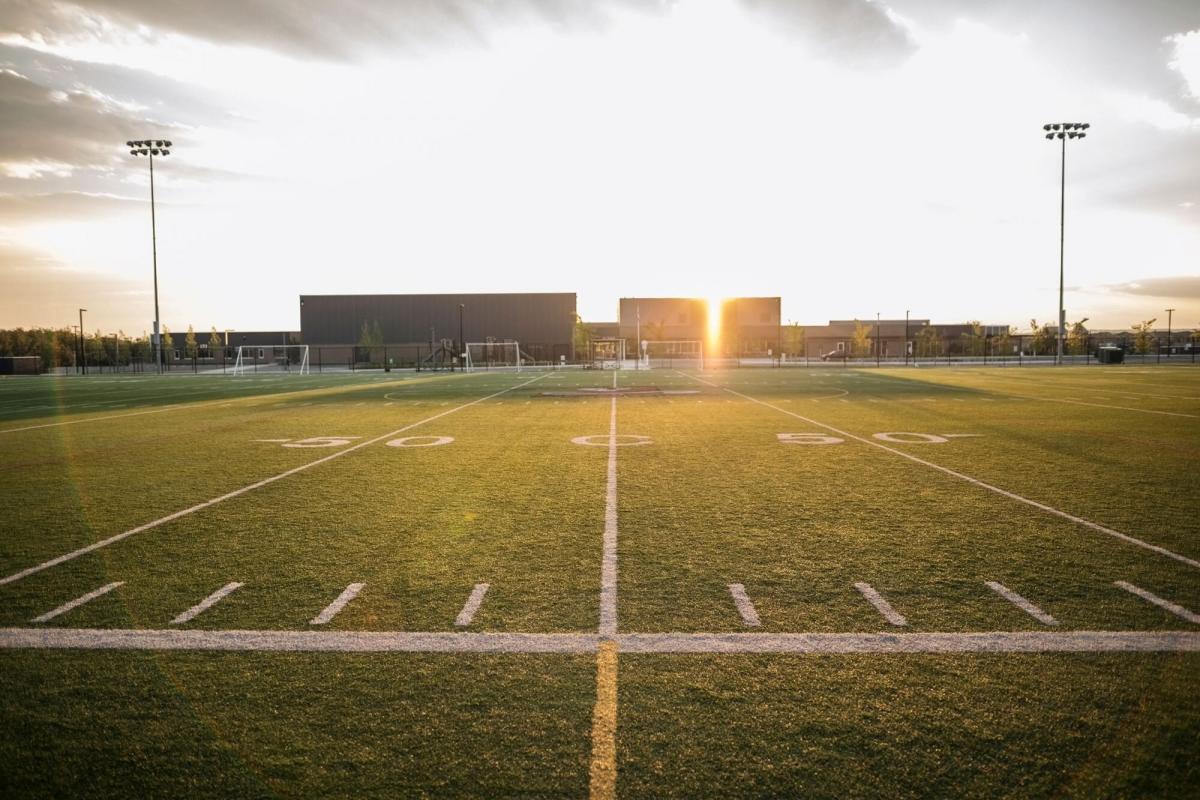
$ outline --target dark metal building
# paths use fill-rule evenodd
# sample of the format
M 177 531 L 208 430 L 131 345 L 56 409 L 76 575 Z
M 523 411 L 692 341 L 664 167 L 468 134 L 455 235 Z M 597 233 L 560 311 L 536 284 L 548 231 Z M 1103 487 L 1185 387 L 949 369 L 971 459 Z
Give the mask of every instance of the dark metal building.
M 361 341 L 364 325 L 379 327 L 386 345 L 410 345 L 451 340 L 460 346 L 460 304 L 463 336 L 466 342 L 518 341 L 523 353 L 539 361 L 556 361 L 562 356 L 573 360 L 572 340 L 576 318 L 576 295 L 572 293 L 496 293 L 490 294 L 370 295 L 301 295 L 300 300 L 302 342 L 311 346 L 354 346 Z

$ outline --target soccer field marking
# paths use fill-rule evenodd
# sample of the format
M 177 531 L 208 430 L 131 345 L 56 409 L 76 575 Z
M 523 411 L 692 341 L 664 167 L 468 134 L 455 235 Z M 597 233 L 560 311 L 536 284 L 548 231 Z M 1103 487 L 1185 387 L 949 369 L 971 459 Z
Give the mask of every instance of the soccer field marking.
M 1014 394 L 1009 396 L 1038 401 L 1054 402 L 1137 412 L 1178 417 L 1200 419 L 1200 415 L 1169 411 L 1112 405 L 1062 398 L 1054 398 L 1019 395 Z M 1010 394 L 1005 391 L 1000 394 Z
M 891 625 L 900 627 L 908 625 L 906 618 L 895 610 L 888 601 L 884 598 L 869 584 L 858 582 L 853 585 L 876 609 Z
M 618 528 L 617 485 L 617 397 L 611 397 L 606 477 L 605 508 L 602 550 L 599 633 L 603 636 L 614 636 L 617 630 L 617 550 Z M 614 371 L 614 384 L 617 375 Z
M 850 433 L 775 405 L 697 377 L 684 375 L 695 380 L 737 395 L 755 403 L 856 441 L 878 448 L 1013 500 L 1022 503 L 1133 545 L 1200 569 L 1200 561 L 1190 558 L 1108 527 L 1001 488 L 976 478 L 867 438 Z
M 243 586 L 242 582 L 230 582 L 214 592 L 197 604 L 186 611 L 181 613 L 171 620 L 171 624 L 176 625 L 188 622 L 208 609 L 230 594 Z
M 475 615 L 482 604 L 490 585 L 486 583 L 480 583 L 475 585 L 464 606 L 456 618 L 454 624 L 459 627 L 466 627 L 471 624 Z
M 32 622 L 43 623 L 82 605 L 109 592 L 122 585 L 124 581 L 118 581 L 106 585 L 62 605 L 33 619 Z
M 996 581 L 987 581 L 985 585 L 1035 619 L 1045 625 L 1056 626 L 1060 623 L 1052 616 L 1041 609 L 1022 596 Z
M 1200 652 L 1200 631 L 1023 631 L 904 633 L 625 633 L 609 639 L 590 633 L 518 633 L 234 630 L 172 629 L 87 629 L 25 627 L 0 629 L 0 649 L 290 652 L 529 653 L 581 654 L 598 652 L 604 644 L 613 644 L 612 680 L 615 688 L 617 649 L 629 653 L 819 653 L 865 654 L 1149 652 Z
M 597 651 L 597 694 L 591 735 L 592 749 L 589 772 L 589 797 L 593 800 L 610 800 L 616 796 L 616 748 L 618 644 L 612 640 L 599 643 Z
M 575 437 L 570 440 L 574 444 L 588 446 L 618 447 L 648 445 L 654 442 L 649 436 L 624 434 L 616 437 L 617 441 L 613 444 L 611 435 L 604 435 L 598 434 Z
M 323 625 L 328 623 L 351 601 L 364 589 L 365 583 L 351 583 L 343 590 L 335 600 L 310 621 L 310 625 Z
M 757 627 L 761 625 L 761 621 L 757 612 L 752 602 L 749 598 L 746 592 L 743 584 L 728 584 L 728 589 L 732 597 L 744 624 L 751 627 Z
M 1193 612 L 1181 606 L 1125 581 L 1116 581 L 1115 585 L 1142 598 L 1155 605 L 1193 624 L 1200 624 L 1200 615 Z
M 336 459 L 395 436 L 399 434 L 528 385 L 544 377 L 538 376 L 531 379 L 431 416 L 382 435 L 359 443 L 275 475 L 173 513 L 7 576 L 0 579 L 0 586 L 8 584 L 116 543 L 136 534 L 152 529 L 268 485 L 282 479 Z

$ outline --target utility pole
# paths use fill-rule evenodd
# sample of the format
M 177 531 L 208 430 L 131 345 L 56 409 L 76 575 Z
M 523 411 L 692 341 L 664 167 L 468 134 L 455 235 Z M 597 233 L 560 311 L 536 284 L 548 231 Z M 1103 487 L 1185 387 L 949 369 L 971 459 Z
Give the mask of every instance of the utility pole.
M 79 312 L 80 347 L 82 369 L 82 374 L 87 375 L 86 350 L 86 342 L 83 323 L 83 314 L 88 310 L 80 307 Z
M 459 303 L 459 310 L 460 334 L 460 346 L 459 367 L 460 371 L 465 371 L 467 352 L 467 348 L 464 336 L 464 318 L 465 304 Z

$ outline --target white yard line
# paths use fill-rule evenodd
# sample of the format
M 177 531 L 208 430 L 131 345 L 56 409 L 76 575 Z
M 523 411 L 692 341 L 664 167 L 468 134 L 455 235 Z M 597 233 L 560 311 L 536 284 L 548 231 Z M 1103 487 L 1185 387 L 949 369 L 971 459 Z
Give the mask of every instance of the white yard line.
M 1017 607 L 1043 624 L 1056 627 L 1059 623 L 1055 618 L 1038 607 L 1019 594 L 1006 587 L 998 582 L 988 581 L 985 585 Z
M 456 618 L 454 624 L 459 627 L 466 627 L 471 624 L 475 615 L 482 604 L 484 597 L 490 586 L 488 583 L 480 583 L 475 585 L 473 590 L 462 609 Z
M 854 584 L 855 588 L 862 594 L 892 626 L 907 626 L 907 619 L 895 610 L 888 601 L 881 596 L 875 589 L 868 584 L 859 582 Z
M 1113 537 L 1125 542 L 1159 554 L 1196 568 L 1200 568 L 1200 562 L 1172 551 L 1110 528 L 998 487 L 981 480 L 869 439 L 842 430 L 750 396 L 697 377 L 684 375 L 697 381 L 726 391 L 755 403 L 856 441 L 875 447 L 1021 503 Z
M 1200 615 L 1170 601 L 1164 599 L 1146 590 L 1124 581 L 1116 581 L 1115 585 L 1142 598 L 1155 605 L 1193 624 L 1200 624 Z
M 908 633 L 627 633 L 608 640 L 595 634 L 577 633 L 550 634 L 520 633 L 213 630 L 166 629 L 146 630 L 119 629 L 0 628 L 0 649 L 70 649 L 333 652 L 482 652 L 505 653 L 596 653 L 603 642 L 614 641 L 620 650 L 635 653 L 906 653 L 1147 652 L 1200 652 L 1200 631 L 1060 631 Z
M 331 603 L 316 617 L 310 621 L 310 625 L 323 625 L 328 623 L 352 600 L 356 597 L 364 587 L 365 583 L 350 583 L 339 595 L 335 600 Z
M 615 395 L 611 400 L 610 425 L 608 447 L 605 507 L 605 522 L 602 546 L 602 560 L 599 633 L 603 636 L 614 636 L 617 630 L 617 551 L 618 529 L 617 486 L 617 399 Z
M 540 376 L 447 410 L 369 440 L 350 446 L 331 454 L 187 508 L 102 540 L 0 579 L 0 585 L 5 585 L 103 548 L 127 538 L 268 485 L 282 479 L 328 462 L 415 428 L 530 384 L 544 376 Z
M 743 622 L 747 626 L 756 627 L 761 625 L 761 621 L 757 612 L 746 592 L 743 584 L 728 584 L 728 588 Z
M 101 596 L 122 585 L 124 581 L 119 581 L 108 584 L 60 606 L 33 619 L 32 621 L 38 623 L 46 622 L 58 616 Z
M 175 617 L 170 624 L 182 624 L 190 621 L 245 584 L 238 582 L 231 582 L 222 587 L 191 608 Z

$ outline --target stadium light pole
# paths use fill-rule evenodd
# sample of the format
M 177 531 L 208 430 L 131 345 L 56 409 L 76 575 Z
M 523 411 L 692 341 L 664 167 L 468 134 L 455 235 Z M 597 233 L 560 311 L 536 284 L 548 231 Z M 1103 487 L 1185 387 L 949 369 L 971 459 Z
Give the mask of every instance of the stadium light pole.
M 149 160 L 150 186 L 152 219 L 152 250 L 155 314 L 153 335 L 156 361 L 159 374 L 163 372 L 157 273 L 156 240 L 156 223 L 153 166 L 153 157 L 157 155 L 164 157 L 170 154 L 172 142 L 168 140 L 133 140 L 126 143 L 130 150 L 130 154 L 134 156 L 147 156 Z
M 1172 331 L 1172 320 L 1174 308 L 1164 309 L 1168 314 L 1168 360 L 1172 353 L 1171 347 Z
M 83 323 L 83 314 L 88 310 L 84 308 L 79 308 L 80 351 L 81 356 L 82 370 L 83 375 L 87 375 L 86 352 L 86 342 Z
M 909 322 L 910 310 L 906 310 L 904 344 L 903 344 L 905 359 L 904 364 L 907 366 L 909 358 Z
M 459 303 L 460 341 L 459 371 L 465 371 L 466 356 L 467 350 L 464 335 L 464 320 L 465 304 Z
M 880 312 L 877 312 L 877 319 L 875 348 L 877 357 L 877 367 L 880 367 L 881 353 L 880 326 Z
M 1086 132 L 1090 127 L 1090 123 L 1048 123 L 1043 125 L 1046 140 L 1058 139 L 1061 143 L 1060 220 L 1060 272 L 1058 310 L 1058 327 L 1056 365 L 1063 364 L 1065 313 L 1064 304 L 1064 256 L 1065 234 L 1065 146 L 1068 139 L 1085 139 Z

